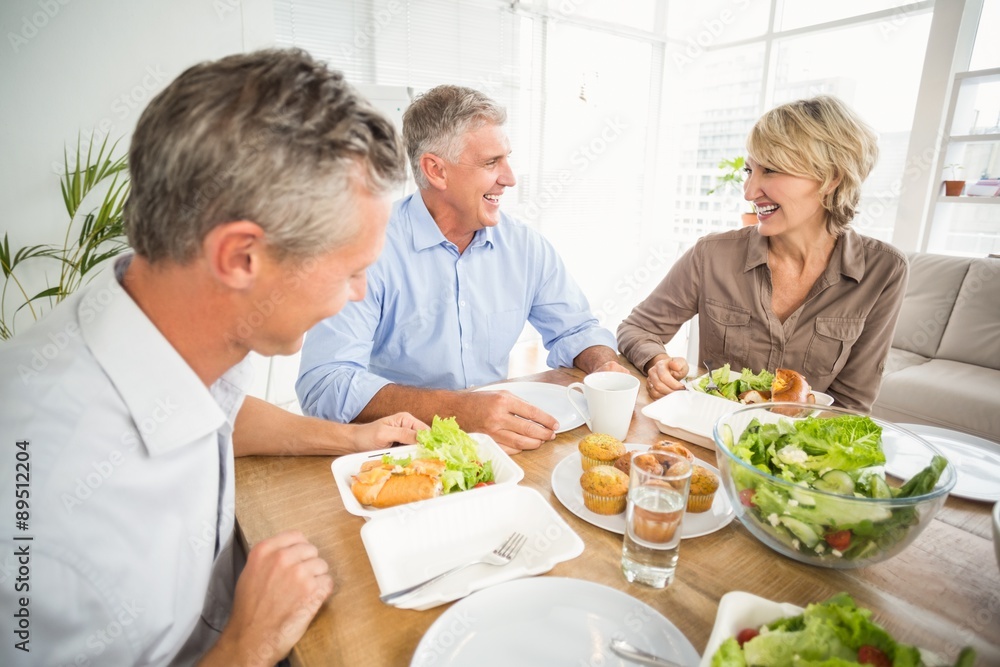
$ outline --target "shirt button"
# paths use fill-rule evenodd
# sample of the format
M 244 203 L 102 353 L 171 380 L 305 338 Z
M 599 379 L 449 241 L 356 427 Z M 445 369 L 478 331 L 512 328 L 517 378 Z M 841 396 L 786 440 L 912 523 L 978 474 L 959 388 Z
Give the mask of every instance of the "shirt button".
M 466 349 L 468 349 L 472 346 L 471 345 L 470 343 L 466 343 L 462 346 Z
M 464 307 L 466 306 L 466 302 L 463 300 L 462 299 L 459 303 L 460 307 Z

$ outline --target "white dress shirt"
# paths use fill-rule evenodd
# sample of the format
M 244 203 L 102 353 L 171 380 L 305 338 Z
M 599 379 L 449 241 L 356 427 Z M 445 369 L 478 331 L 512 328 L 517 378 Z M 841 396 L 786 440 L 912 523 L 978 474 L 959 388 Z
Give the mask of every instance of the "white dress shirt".
M 208 389 L 118 283 L 129 260 L 126 256 L 110 270 L 0 349 L 0 420 L 3 442 L 0 466 L 0 516 L 8 516 L 0 571 L 0 604 L 6 618 L 0 644 L 0 665 L 149 665 L 190 664 L 212 646 L 229 615 L 237 571 L 233 553 L 234 499 L 232 428 L 248 382 L 249 365 L 242 361 Z M 14 526 L 15 444 L 24 440 L 30 459 L 30 515 L 26 531 Z M 20 597 L 28 598 L 30 653 L 15 648 L 19 638 L 11 632 L 12 613 L 20 608 Z M 30 552 L 28 590 L 18 591 L 14 585 L 25 545 Z

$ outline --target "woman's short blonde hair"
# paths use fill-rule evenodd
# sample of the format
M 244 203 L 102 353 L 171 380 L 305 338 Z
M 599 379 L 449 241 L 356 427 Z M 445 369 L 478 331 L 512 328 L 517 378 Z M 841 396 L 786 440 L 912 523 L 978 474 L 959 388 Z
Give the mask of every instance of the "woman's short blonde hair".
M 755 124 L 747 140 L 747 150 L 750 158 L 762 166 L 781 172 L 814 179 L 820 182 L 821 203 L 828 213 L 827 230 L 835 236 L 840 235 L 855 217 L 863 183 L 874 167 L 878 156 L 877 137 L 874 131 L 840 100 L 831 96 L 818 96 L 781 105 L 767 112 Z

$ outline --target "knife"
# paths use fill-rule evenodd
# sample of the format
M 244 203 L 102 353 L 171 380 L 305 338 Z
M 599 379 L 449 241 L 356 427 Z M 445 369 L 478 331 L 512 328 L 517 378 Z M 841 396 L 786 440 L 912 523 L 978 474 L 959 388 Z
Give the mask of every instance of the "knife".
M 683 667 L 678 663 L 673 662 L 663 658 L 659 657 L 633 646 L 624 640 L 620 639 L 611 639 L 610 646 L 613 652 L 619 656 L 639 664 L 648 665 L 655 667 Z

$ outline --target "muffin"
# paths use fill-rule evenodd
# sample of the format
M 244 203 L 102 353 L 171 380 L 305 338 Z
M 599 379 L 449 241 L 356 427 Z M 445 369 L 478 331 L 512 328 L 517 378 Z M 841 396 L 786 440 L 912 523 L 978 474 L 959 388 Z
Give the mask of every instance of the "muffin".
M 597 465 L 584 472 L 580 478 L 580 482 L 583 492 L 584 505 L 590 510 L 598 514 L 607 515 L 619 514 L 625 511 L 630 477 L 620 470 L 610 465 Z
M 621 441 L 607 434 L 593 433 L 581 439 L 578 446 L 581 456 L 582 469 L 586 471 L 595 466 L 602 465 L 612 466 L 619 457 L 626 453 L 626 449 Z
M 633 452 L 627 452 L 614 461 L 613 466 L 628 475 L 630 474 L 632 458 Z
M 714 473 L 700 466 L 694 465 L 692 470 L 687 507 L 687 512 L 698 513 L 708 511 L 712 506 L 715 494 L 719 487 L 719 479 Z
M 687 448 L 680 444 L 666 440 L 662 440 L 651 447 L 651 451 L 663 451 L 681 456 L 685 458 L 692 463 L 695 461 L 695 457 Z

